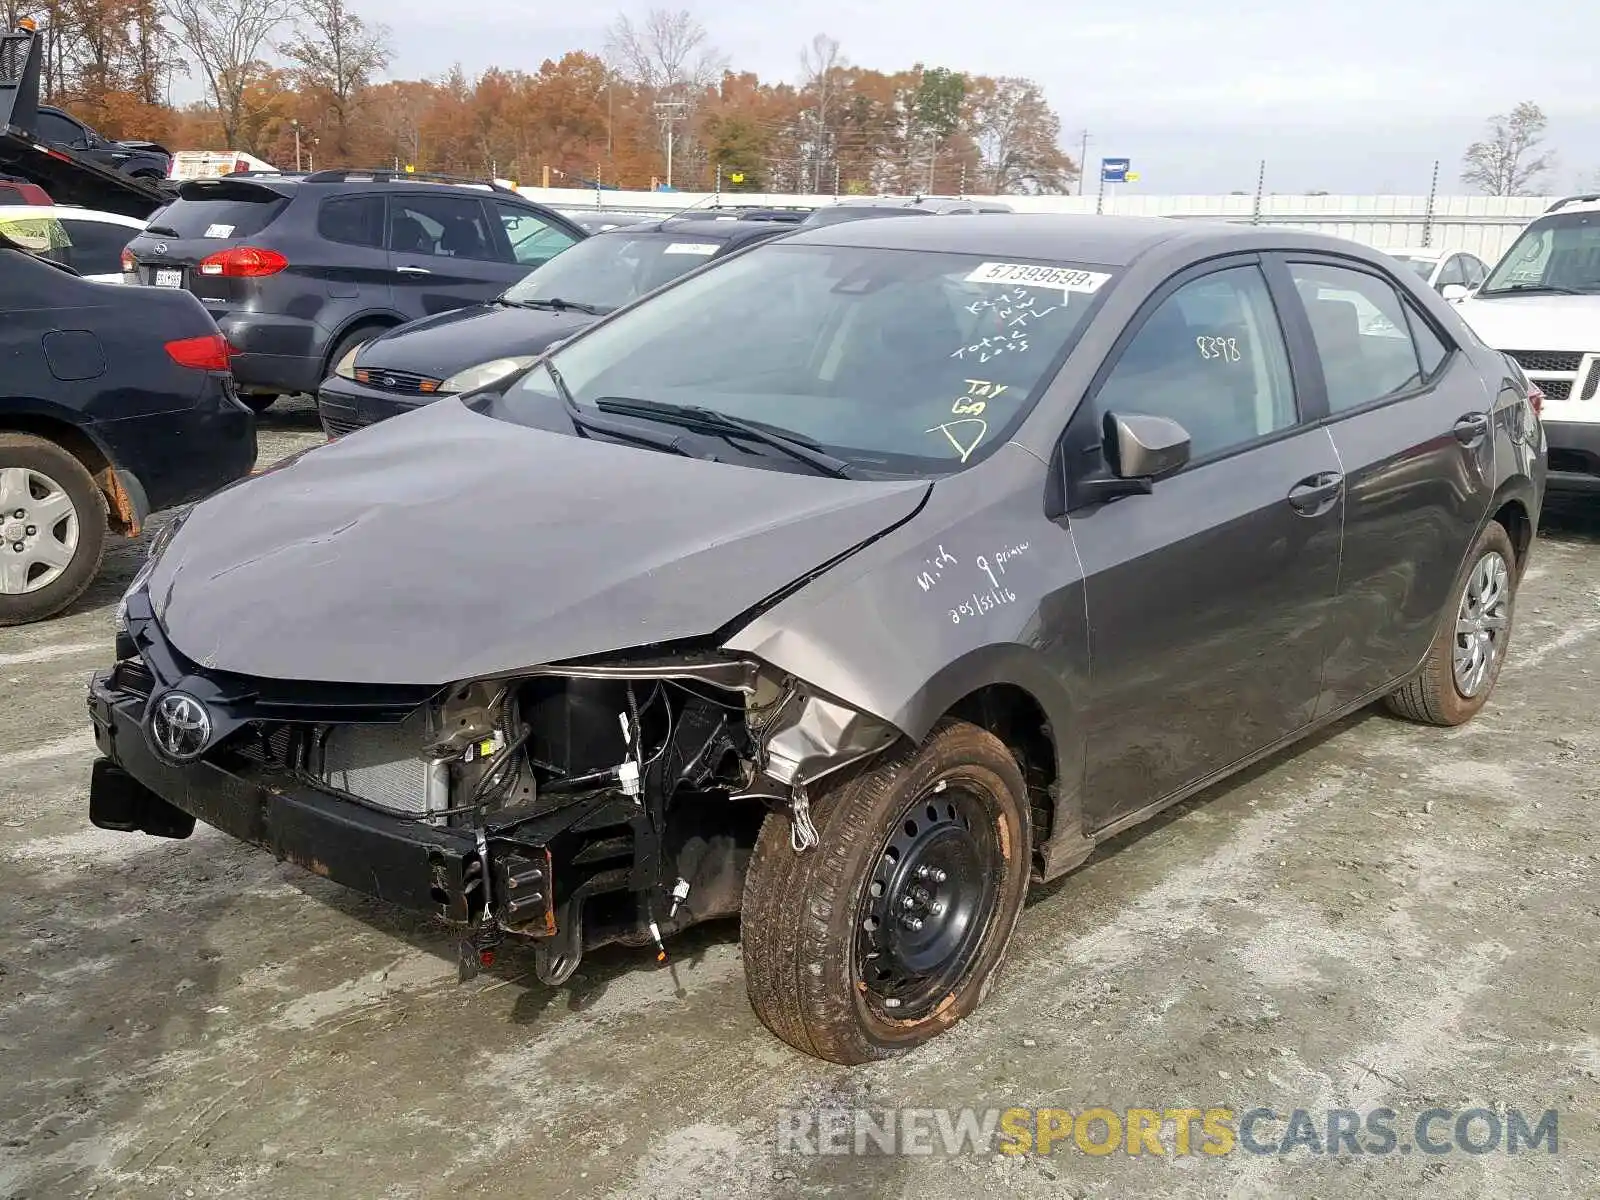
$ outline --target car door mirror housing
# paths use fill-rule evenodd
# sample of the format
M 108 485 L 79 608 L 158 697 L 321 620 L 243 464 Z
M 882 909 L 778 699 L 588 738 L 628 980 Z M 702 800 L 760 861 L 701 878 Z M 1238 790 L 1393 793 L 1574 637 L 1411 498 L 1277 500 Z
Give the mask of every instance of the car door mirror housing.
M 1106 413 L 1103 422 L 1103 445 L 1107 464 L 1118 479 L 1156 481 L 1174 473 L 1189 463 L 1191 453 L 1190 434 L 1177 421 L 1153 415 Z
M 1441 286 L 1440 291 L 1442 298 L 1449 302 L 1458 302 L 1470 296 L 1470 290 L 1466 285 L 1455 283 L 1448 283 Z

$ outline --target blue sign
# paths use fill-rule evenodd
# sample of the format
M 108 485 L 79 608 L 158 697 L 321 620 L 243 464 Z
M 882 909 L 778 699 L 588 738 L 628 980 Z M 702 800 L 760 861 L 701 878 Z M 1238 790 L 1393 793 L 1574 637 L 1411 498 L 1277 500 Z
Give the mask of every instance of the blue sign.
M 1101 165 L 1101 181 L 1108 183 L 1123 183 L 1128 181 L 1128 175 L 1132 161 L 1127 158 L 1103 158 Z

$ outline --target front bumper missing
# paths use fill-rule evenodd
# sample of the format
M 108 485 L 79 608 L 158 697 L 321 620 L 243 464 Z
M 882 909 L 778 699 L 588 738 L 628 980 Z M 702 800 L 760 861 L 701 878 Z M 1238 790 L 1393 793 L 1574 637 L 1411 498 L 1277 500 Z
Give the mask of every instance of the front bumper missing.
M 550 850 L 518 830 L 514 840 L 491 831 L 481 842 L 473 831 L 432 826 L 381 812 L 327 793 L 287 775 L 238 760 L 223 766 L 208 759 L 180 766 L 165 763 L 150 749 L 142 727 L 144 697 L 112 690 L 104 674 L 90 684 L 88 706 L 102 759 L 95 764 L 90 787 L 90 818 L 100 828 L 186 838 L 198 820 L 333 882 L 413 911 L 465 923 L 483 916 L 485 867 L 490 871 L 488 894 L 498 908 L 503 901 L 507 927 L 520 934 L 549 937 L 557 931 Z

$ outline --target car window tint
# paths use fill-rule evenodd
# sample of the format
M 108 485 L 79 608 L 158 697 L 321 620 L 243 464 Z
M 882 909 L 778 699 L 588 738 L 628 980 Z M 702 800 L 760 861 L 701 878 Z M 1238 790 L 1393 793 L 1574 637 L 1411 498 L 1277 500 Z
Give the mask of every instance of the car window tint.
M 496 208 L 515 261 L 520 264 L 535 267 L 542 265 L 573 244 L 576 239 L 570 233 L 542 219 L 530 210 L 502 202 L 496 202 Z
M 56 144 L 70 146 L 82 142 L 86 135 L 83 129 L 75 123 L 58 114 L 40 111 L 36 116 L 34 132 L 40 140 Z
M 382 195 L 359 195 L 329 198 L 323 201 L 318 211 L 318 234 L 326 239 L 340 243 L 382 249 L 384 238 L 385 201 Z
M 111 223 L 63 217 L 61 222 L 71 242 L 67 255 L 68 264 L 81 275 L 113 275 L 121 273 L 121 252 L 139 231 Z
M 453 257 L 483 261 L 500 261 L 502 257 L 488 225 L 482 204 L 475 199 L 451 196 L 413 196 L 397 195 L 390 198 L 390 249 L 397 253 L 428 256 Z
M 1282 331 L 1264 277 L 1255 265 L 1216 272 L 1182 285 L 1146 317 L 1095 397 L 1099 413 L 1158 415 L 1176 421 L 1189 432 L 1193 458 L 1211 456 L 1290 426 L 1297 420 L 1292 384 Z
M 1418 355 L 1396 290 L 1376 276 L 1331 265 L 1296 263 L 1290 269 L 1308 315 L 1325 376 L 1330 410 L 1335 413 L 1357 407 L 1417 386 L 1421 375 Z
M 1411 335 L 1414 342 L 1424 378 L 1429 380 L 1436 374 L 1449 352 L 1448 348 L 1426 321 L 1408 302 L 1404 307 Z
M 1440 288 L 1448 284 L 1466 285 L 1467 281 L 1463 258 L 1458 255 L 1452 255 L 1446 262 L 1435 285 Z

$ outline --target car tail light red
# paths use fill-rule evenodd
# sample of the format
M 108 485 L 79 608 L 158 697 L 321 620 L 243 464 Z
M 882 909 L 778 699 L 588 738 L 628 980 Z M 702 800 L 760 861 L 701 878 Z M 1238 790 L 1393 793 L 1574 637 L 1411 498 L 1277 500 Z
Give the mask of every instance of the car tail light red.
M 121 253 L 120 265 L 121 269 L 124 273 L 133 273 L 136 269 L 136 261 L 131 253 L 128 249 L 124 248 Z
M 289 265 L 286 257 L 273 250 L 248 246 L 235 246 L 211 255 L 201 261 L 198 268 L 201 275 L 211 277 L 242 278 L 256 278 L 268 276 L 281 272 Z
M 1542 416 L 1542 406 L 1545 396 L 1542 390 L 1535 384 L 1530 383 L 1527 399 L 1536 416 Z
M 165 344 L 165 349 L 173 361 L 186 368 L 209 371 L 226 371 L 230 369 L 230 358 L 237 352 L 220 332 L 198 337 L 172 341 Z

